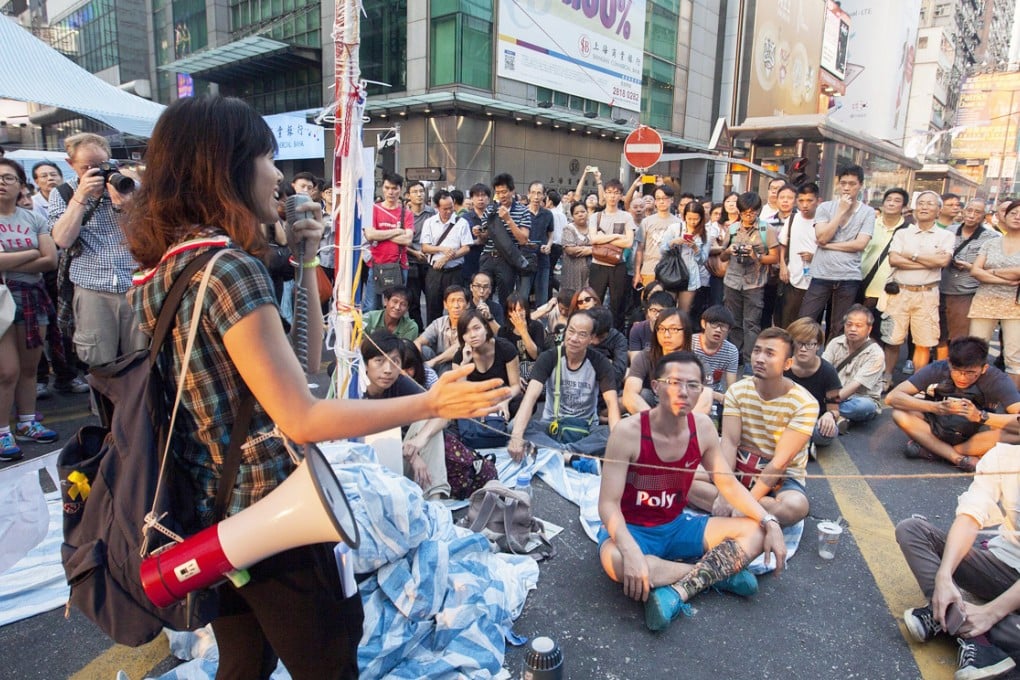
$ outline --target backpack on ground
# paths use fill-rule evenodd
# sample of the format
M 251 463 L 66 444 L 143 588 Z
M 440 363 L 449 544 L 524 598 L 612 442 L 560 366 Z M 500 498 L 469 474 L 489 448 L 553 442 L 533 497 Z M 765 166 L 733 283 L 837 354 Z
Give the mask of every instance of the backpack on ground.
M 467 516 L 461 520 L 461 525 L 483 535 L 501 551 L 521 555 L 526 554 L 538 561 L 555 556 L 556 550 L 545 536 L 543 524 L 533 516 L 530 496 L 524 491 L 508 488 L 497 480 L 493 480 L 471 495 Z M 537 544 L 529 550 L 528 545 Z
M 181 300 L 193 276 L 221 250 L 212 249 L 197 256 L 176 279 L 162 307 L 150 348 L 127 355 L 107 365 L 90 370 L 89 380 L 99 404 L 102 426 L 85 426 L 62 448 L 57 461 L 63 504 L 63 540 L 61 556 L 70 591 L 68 606 L 74 605 L 117 643 L 136 647 L 155 638 L 164 627 L 187 631 L 209 623 L 218 614 L 218 599 L 210 589 L 167 608 L 156 608 L 145 594 L 140 581 L 140 562 L 160 544 L 148 535 L 157 533 L 145 524 L 147 516 L 154 510 L 161 526 L 178 535 L 187 535 L 201 528 L 194 509 L 199 492 L 171 454 L 160 480 L 162 460 L 171 428 L 171 415 L 166 402 L 166 381 L 159 368 L 162 347 L 170 335 Z M 239 409 L 221 477 L 232 481 L 221 485 L 216 501 L 217 519 L 221 518 L 232 490 L 244 437 L 237 434 L 248 430 L 254 399 L 248 392 Z M 201 299 L 196 302 L 196 311 L 200 313 Z M 192 317 L 193 328 L 198 321 L 197 314 Z M 168 537 L 158 534 L 165 544 Z

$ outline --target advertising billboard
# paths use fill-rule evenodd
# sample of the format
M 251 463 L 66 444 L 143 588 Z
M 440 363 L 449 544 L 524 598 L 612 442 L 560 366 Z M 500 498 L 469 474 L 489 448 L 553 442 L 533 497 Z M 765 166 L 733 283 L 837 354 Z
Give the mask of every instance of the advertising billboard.
M 850 32 L 850 22 L 849 15 L 833 0 L 827 0 L 827 10 L 824 23 L 824 30 L 820 66 L 841 80 L 846 76 L 846 70 L 847 52 Z
M 505 0 L 499 3 L 497 65 L 497 76 L 563 92 L 634 111 L 640 111 L 646 4 L 645 0 Z
M 1018 130 L 1020 123 L 1020 72 L 978 74 L 968 77 L 962 88 L 958 108 L 957 126 L 963 128 L 952 142 L 952 157 L 960 159 L 999 159 L 1016 150 Z M 1001 173 L 989 174 L 996 177 Z
M 749 57 L 747 108 L 746 116 L 753 117 L 818 113 L 819 69 L 826 4 L 817 0 L 757 0 L 752 31 L 752 47 Z
M 836 108 L 829 113 L 831 119 L 846 126 L 902 147 L 914 64 L 921 0 L 903 0 L 893 3 L 883 0 L 843 0 L 840 5 L 850 18 L 850 32 L 847 53 L 847 73 L 856 73 L 852 78 L 848 75 L 845 84 L 845 96 L 835 99 Z

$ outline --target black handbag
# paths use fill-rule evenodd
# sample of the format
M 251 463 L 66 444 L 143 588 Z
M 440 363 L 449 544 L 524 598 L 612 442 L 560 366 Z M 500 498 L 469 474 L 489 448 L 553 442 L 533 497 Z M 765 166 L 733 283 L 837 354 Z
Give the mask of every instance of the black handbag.
M 687 291 L 690 283 L 690 274 L 679 250 L 671 247 L 661 258 L 655 269 L 655 279 L 659 281 L 665 290 L 671 292 L 678 292 Z

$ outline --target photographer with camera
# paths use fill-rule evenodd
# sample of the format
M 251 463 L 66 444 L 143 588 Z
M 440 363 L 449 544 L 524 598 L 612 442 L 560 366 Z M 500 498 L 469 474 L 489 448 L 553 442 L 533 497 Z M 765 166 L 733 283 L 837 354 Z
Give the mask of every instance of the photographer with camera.
M 729 244 L 720 254 L 720 260 L 729 263 L 724 277 L 724 304 L 733 316 L 735 323 L 730 329 L 729 340 L 741 351 L 741 362 L 745 367 L 750 361 L 750 355 L 757 336 L 761 329 L 764 300 L 764 289 L 769 276 L 769 265 L 777 263 L 779 259 L 777 233 L 760 218 L 762 199 L 756 192 L 746 192 L 736 199 L 741 222 L 729 225 Z
M 893 420 L 910 438 L 904 453 L 905 457 L 932 460 L 944 459 L 966 472 L 973 472 L 979 458 L 1000 441 L 1012 444 L 1020 442 L 1017 417 L 1020 412 L 1020 395 L 1013 383 L 1001 370 L 987 364 L 988 342 L 973 336 L 967 336 L 950 341 L 948 360 L 937 361 L 918 371 L 890 392 L 885 403 L 894 409 L 892 413 Z
M 79 358 L 90 367 L 111 362 L 122 354 L 144 348 L 148 343 L 125 296 L 130 286 L 137 264 L 125 245 L 125 235 L 120 223 L 121 215 L 136 185 L 134 180 L 120 173 L 117 163 L 111 160 L 109 143 L 104 137 L 91 133 L 80 133 L 66 138 L 67 161 L 77 176 L 50 193 L 49 224 L 55 244 L 63 250 L 58 268 L 58 324 L 72 339 Z

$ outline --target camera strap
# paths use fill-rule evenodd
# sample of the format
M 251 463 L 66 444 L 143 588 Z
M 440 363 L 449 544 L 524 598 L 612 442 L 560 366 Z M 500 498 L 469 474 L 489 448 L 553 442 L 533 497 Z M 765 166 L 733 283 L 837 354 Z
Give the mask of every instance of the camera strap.
M 73 199 L 74 190 L 66 183 L 60 185 L 56 188 L 59 194 L 62 198 L 67 206 L 69 207 Z M 102 199 L 101 198 L 88 207 L 81 220 L 81 226 L 85 226 L 97 210 Z
M 896 233 L 909 225 L 905 223 L 895 228 L 879 257 L 875 262 L 870 270 L 863 280 L 861 286 L 861 291 L 866 291 L 876 274 L 882 263 L 887 257 L 893 239 Z

